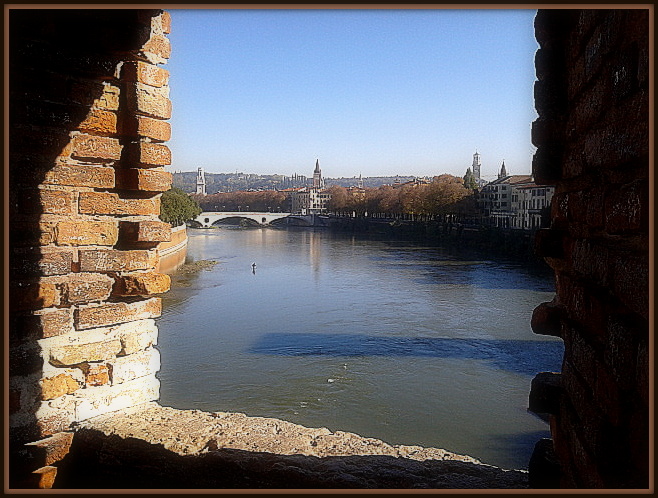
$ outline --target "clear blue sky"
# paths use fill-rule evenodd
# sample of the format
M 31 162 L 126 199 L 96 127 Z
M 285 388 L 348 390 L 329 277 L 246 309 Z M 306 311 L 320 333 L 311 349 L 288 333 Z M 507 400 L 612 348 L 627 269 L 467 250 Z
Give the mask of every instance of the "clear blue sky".
M 192 171 L 201 166 L 207 171 L 289 175 L 296 173 L 311 176 L 317 158 L 325 177 L 382 176 L 397 175 L 431 176 L 447 173 L 463 176 L 476 149 L 481 155 L 483 177 L 495 175 L 504 159 L 509 174 L 530 174 L 533 149 L 530 138 L 531 123 L 536 117 L 533 99 L 535 41 L 533 23 L 536 10 L 381 9 L 299 10 L 170 9 L 172 57 L 164 67 L 170 71 L 173 137 L 169 144 L 173 154 L 172 170 Z

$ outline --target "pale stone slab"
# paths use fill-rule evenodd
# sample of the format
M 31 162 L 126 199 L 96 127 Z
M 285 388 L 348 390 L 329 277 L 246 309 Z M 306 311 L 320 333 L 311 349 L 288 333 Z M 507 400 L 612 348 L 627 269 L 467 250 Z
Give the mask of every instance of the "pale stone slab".
M 110 362 L 112 372 L 111 376 L 113 385 L 124 383 L 139 378 L 155 374 L 160 368 L 160 354 L 158 350 L 154 348 L 150 348 L 130 355 L 116 358 L 114 361 Z
M 144 377 L 113 386 L 92 387 L 78 391 L 72 395 L 76 400 L 75 420 L 80 421 L 140 404 L 158 399 L 160 383 L 158 379 L 154 376 Z

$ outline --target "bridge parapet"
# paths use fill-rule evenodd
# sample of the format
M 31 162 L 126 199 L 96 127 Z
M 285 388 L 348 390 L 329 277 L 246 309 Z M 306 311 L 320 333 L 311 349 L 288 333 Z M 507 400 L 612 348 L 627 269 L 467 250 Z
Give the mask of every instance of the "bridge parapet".
M 276 220 L 288 217 L 291 213 L 254 212 L 253 212 L 203 212 L 193 220 L 204 228 L 210 228 L 217 222 L 224 219 L 233 218 L 237 218 L 250 219 L 263 226 L 265 226 Z

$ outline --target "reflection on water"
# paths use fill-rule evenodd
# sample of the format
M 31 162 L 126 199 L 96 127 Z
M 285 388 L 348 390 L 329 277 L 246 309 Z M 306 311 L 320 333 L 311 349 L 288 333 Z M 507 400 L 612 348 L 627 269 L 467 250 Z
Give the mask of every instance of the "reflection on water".
M 439 447 L 474 456 L 489 464 L 525 469 L 535 441 L 548 435 L 548 425 L 526 411 L 531 378 L 536 372 L 561 369 L 562 341 L 532 334 L 529 324 L 534 307 L 553 298 L 553 281 L 546 276 L 509 261 L 494 261 L 484 255 L 467 258 L 446 249 L 398 242 L 370 241 L 351 236 L 306 230 L 220 230 L 190 230 L 188 260 L 216 260 L 221 262 L 210 270 L 173 278 L 172 290 L 165 295 L 159 342 L 161 354 L 161 403 L 174 407 L 244 412 L 250 415 L 277 417 L 308 426 L 355 432 L 396 444 L 414 444 Z

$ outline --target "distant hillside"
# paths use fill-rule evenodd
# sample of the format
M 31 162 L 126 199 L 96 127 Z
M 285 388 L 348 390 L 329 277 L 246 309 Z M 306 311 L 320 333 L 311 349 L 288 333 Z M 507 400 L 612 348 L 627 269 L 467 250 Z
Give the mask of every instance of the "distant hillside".
M 281 175 L 264 175 L 240 173 L 212 173 L 206 172 L 206 194 L 213 194 L 218 192 L 272 190 L 307 186 L 311 179 L 300 175 L 293 177 Z M 179 188 L 188 193 L 196 193 L 196 171 L 173 173 L 173 186 Z M 390 177 L 366 177 L 362 179 L 363 187 L 376 187 L 387 184 L 392 184 L 397 180 L 402 183 L 411 180 L 414 176 L 392 176 Z M 358 182 L 358 177 L 344 178 L 325 178 L 326 187 L 336 185 L 345 187 L 356 186 Z

